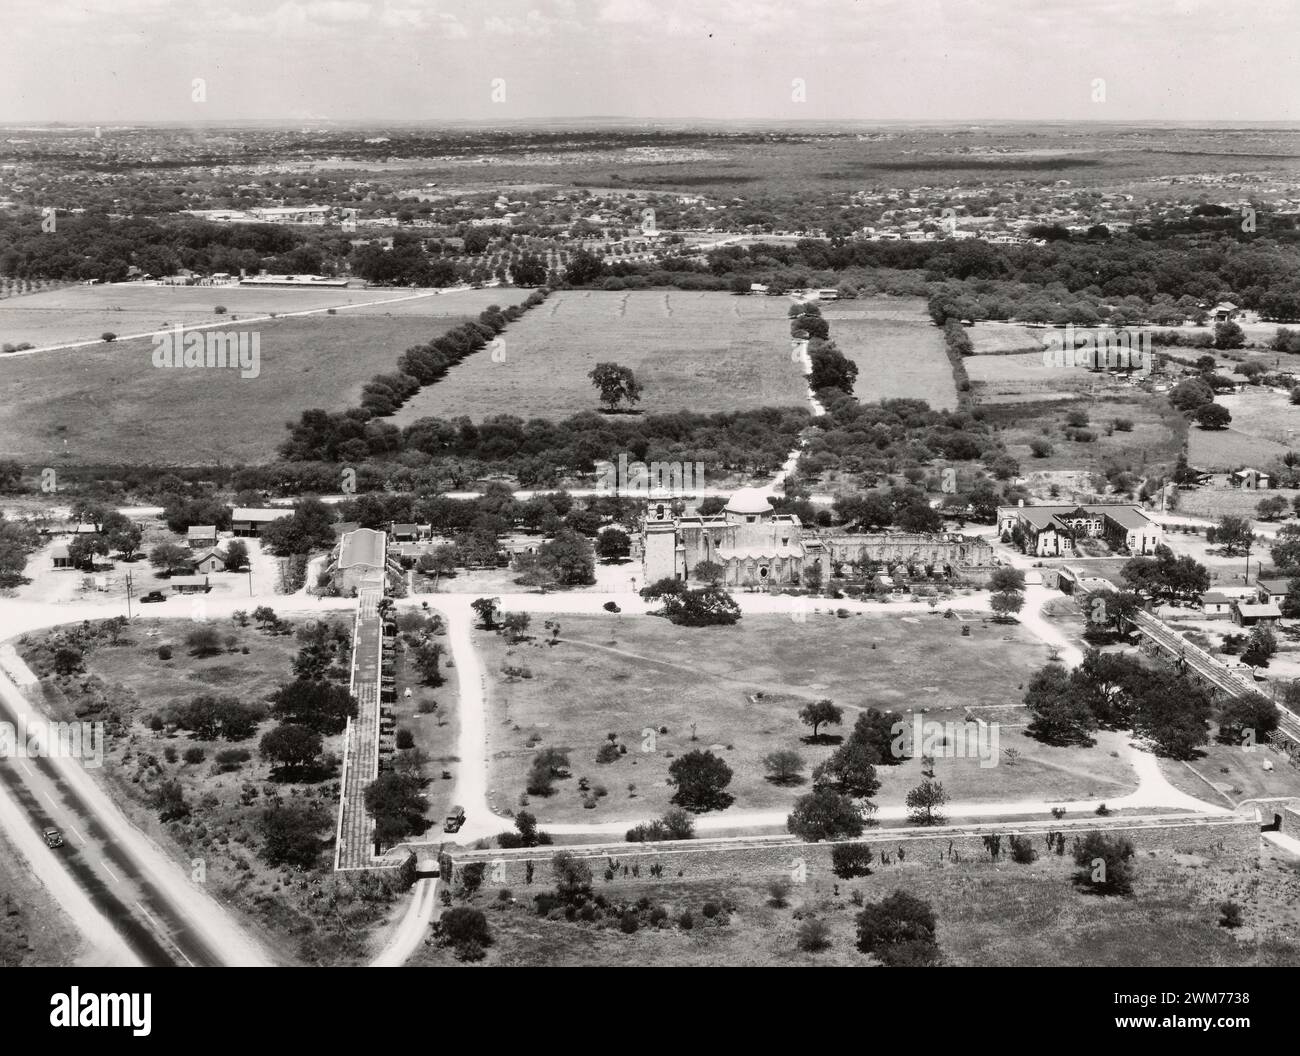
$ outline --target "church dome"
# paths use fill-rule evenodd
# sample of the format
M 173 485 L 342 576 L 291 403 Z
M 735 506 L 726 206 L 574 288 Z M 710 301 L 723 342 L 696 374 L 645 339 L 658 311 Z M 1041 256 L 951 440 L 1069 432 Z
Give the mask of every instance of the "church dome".
M 725 507 L 726 512 L 741 515 L 759 515 L 772 513 L 773 509 L 767 495 L 761 490 L 757 488 L 742 488 L 732 494 Z

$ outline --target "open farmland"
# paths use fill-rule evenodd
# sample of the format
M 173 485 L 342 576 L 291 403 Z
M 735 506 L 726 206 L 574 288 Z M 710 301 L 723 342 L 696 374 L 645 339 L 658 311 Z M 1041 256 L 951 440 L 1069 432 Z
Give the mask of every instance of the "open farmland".
M 953 409 L 957 406 L 957 391 L 945 350 L 942 331 L 932 325 L 921 299 L 879 297 L 838 303 L 823 308 L 823 314 L 830 326 L 830 335 L 840 350 L 858 366 L 859 374 L 854 387 L 855 394 L 863 403 L 895 398 L 924 399 L 934 410 Z
M 990 419 L 997 427 L 1010 455 L 1018 460 L 1024 473 L 1039 471 L 1095 471 L 1109 461 L 1131 464 L 1138 473 L 1163 462 L 1172 465 L 1179 453 L 1184 426 L 1181 417 L 1170 406 L 1162 394 L 1148 394 L 1140 390 L 1124 387 L 1101 393 L 1088 402 L 1064 400 L 1020 403 L 1010 406 L 995 403 L 985 408 Z M 1093 437 L 1089 442 L 1070 438 L 1064 414 L 1083 410 L 1089 417 L 1085 431 Z M 1036 440 L 1046 440 L 1051 446 L 1050 452 L 1041 457 L 1034 456 L 1030 444 Z M 1129 429 L 1115 429 L 1116 420 L 1131 424 Z
M 177 324 L 198 325 L 272 314 L 317 311 L 379 301 L 404 303 L 415 294 L 446 312 L 479 312 L 492 300 L 488 297 L 479 307 L 453 300 L 444 305 L 438 293 L 405 289 L 309 289 L 226 286 L 174 286 L 125 284 L 88 286 L 78 285 L 0 301 L 0 343 L 11 344 L 29 343 L 39 348 L 100 339 L 108 331 L 122 338 L 158 331 Z M 499 291 L 465 291 L 474 298 Z M 228 309 L 225 317 L 214 313 L 218 305 Z
M 1189 429 L 1188 458 L 1192 464 L 1210 471 L 1231 471 L 1246 465 L 1264 466 L 1297 445 L 1297 435 L 1300 431 L 1300 408 L 1292 405 L 1286 394 L 1267 389 L 1251 387 L 1238 394 L 1220 395 L 1215 399 L 1233 415 L 1231 425 L 1225 430 L 1207 430 L 1194 426 Z
M 1014 766 L 981 767 L 975 758 L 938 759 L 937 774 L 953 800 L 1115 798 L 1133 790 L 1132 770 L 1101 741 L 1093 748 L 1052 748 L 1024 737 L 1023 686 L 1048 657 L 1047 648 L 1019 625 L 970 620 L 970 637 L 961 636 L 961 623 L 930 616 L 813 617 L 800 624 L 778 615 L 748 615 L 736 625 L 694 633 L 654 618 L 565 615 L 556 646 L 539 640 L 510 645 L 499 635 L 477 634 L 489 682 L 489 786 L 497 791 L 496 809 L 517 809 L 531 760 L 540 748 L 559 747 L 570 750 L 573 778 L 558 782 L 552 796 L 531 796 L 529 808 L 544 822 L 596 822 L 657 817 L 668 808 L 673 790 L 665 783 L 672 759 L 694 749 L 711 749 L 733 769 L 734 811 L 787 809 L 808 787 L 808 774 L 836 748 L 834 742 L 808 743 L 797 713 L 805 703 L 828 697 L 844 708 L 844 726 L 820 731 L 837 737 L 847 735 L 860 712 L 870 706 L 960 723 L 966 714 L 1001 724 L 1001 750 L 1015 747 L 1021 756 Z M 879 766 L 879 805 L 902 804 L 906 792 L 921 781 L 921 760 L 913 757 L 896 766 Z M 782 786 L 766 780 L 763 759 L 775 749 L 795 749 L 805 761 L 803 782 Z M 628 751 L 614 762 L 596 763 L 596 752 L 612 732 Z M 577 780 L 585 777 L 609 793 L 585 808 Z M 647 728 L 659 730 L 652 752 L 643 748 Z M 934 670 L 934 657 L 943 656 L 943 672 Z
M 800 364 L 791 359 L 786 298 L 739 297 L 721 293 L 670 291 L 611 292 L 575 290 L 554 292 L 543 305 L 524 316 L 504 333 L 504 356 L 474 355 L 454 367 L 440 383 L 426 388 L 393 417 L 400 426 L 425 416 L 453 418 L 464 414 L 476 418 L 499 414 L 556 419 L 598 407 L 597 394 L 587 374 L 599 362 L 612 361 L 631 368 L 643 388 L 639 409 L 646 413 L 736 411 L 768 406 L 804 406 L 807 388 Z
M 177 465 L 269 461 L 287 434 L 285 423 L 311 407 L 337 411 L 356 404 L 362 386 L 373 374 L 392 371 L 403 349 L 428 341 L 467 318 L 316 316 L 266 321 L 255 325 L 260 337 L 260 374 L 242 379 L 237 369 L 154 368 L 152 340 L 146 339 L 0 359 L 0 448 L 10 457 L 46 465 L 129 462 Z
M 1038 352 L 1042 350 L 1045 328 L 1028 326 L 1023 324 L 989 321 L 976 323 L 966 329 L 976 355 L 995 355 L 1019 352 Z

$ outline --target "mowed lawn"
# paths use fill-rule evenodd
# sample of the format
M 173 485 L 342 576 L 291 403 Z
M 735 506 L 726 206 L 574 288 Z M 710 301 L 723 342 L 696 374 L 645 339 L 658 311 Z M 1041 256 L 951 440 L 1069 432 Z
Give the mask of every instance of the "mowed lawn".
M 393 418 L 400 426 L 425 416 L 449 418 L 465 415 L 478 419 L 499 414 L 557 419 L 601 406 L 588 373 L 597 363 L 611 361 L 631 368 L 643 390 L 639 410 L 646 413 L 735 411 L 768 406 L 806 406 L 806 383 L 801 364 L 792 359 L 786 298 L 739 297 L 708 291 L 558 291 L 506 330 L 499 355 L 474 355 L 452 369 L 443 381 L 422 391 Z
M 944 347 L 942 331 L 933 326 L 920 299 L 882 297 L 840 302 L 822 306 L 822 312 L 830 327 L 830 336 L 842 352 L 858 366 L 859 373 L 853 389 L 860 401 L 869 402 L 895 398 L 924 399 L 933 410 L 952 409 L 957 406 L 957 390 Z
M 1048 659 L 1046 647 L 1017 626 L 970 621 L 971 636 L 962 638 L 958 621 L 929 616 L 812 616 L 803 624 L 777 615 L 748 615 L 733 627 L 692 629 L 645 617 L 564 616 L 558 645 L 542 644 L 546 634 L 539 626 L 533 641 L 509 646 L 499 635 L 478 635 L 489 677 L 489 782 L 496 810 L 518 809 L 532 758 L 540 747 L 569 748 L 574 777 L 559 781 L 551 797 L 531 797 L 530 808 L 544 821 L 637 821 L 664 813 L 674 790 L 665 783 L 672 759 L 694 749 L 711 749 L 733 768 L 731 812 L 786 809 L 808 786 L 810 771 L 834 750 L 835 743 L 808 743 L 797 713 L 808 702 L 828 697 L 844 708 L 844 725 L 820 732 L 846 736 L 860 711 L 870 706 L 960 723 L 966 714 L 1000 724 L 1000 748 L 1019 751 L 1012 764 L 980 767 L 976 758 L 936 760 L 936 774 L 954 800 L 1035 800 L 1112 799 L 1134 788 L 1131 771 L 1102 744 L 1090 749 L 1054 749 L 1024 738 L 1021 702 L 1028 678 Z M 908 789 L 921 782 L 919 758 L 878 770 L 883 783 L 876 802 L 901 804 Z M 782 787 L 766 780 L 763 758 L 776 749 L 797 750 L 805 761 L 804 783 Z M 628 752 L 615 762 L 598 764 L 595 753 L 611 732 Z M 607 790 L 593 809 L 584 808 L 577 782 L 583 777 Z M 662 727 L 648 750 L 644 731 Z M 506 675 L 505 668 L 526 669 L 529 677 Z
M 238 369 L 156 368 L 152 361 L 154 343 L 146 339 L 0 359 L 0 451 L 20 461 L 48 465 L 124 462 L 175 465 L 270 461 L 287 435 L 286 423 L 312 407 L 338 411 L 357 403 L 362 385 L 375 374 L 392 372 L 403 349 L 425 343 L 467 318 L 463 316 L 385 318 L 320 315 L 256 323 L 260 339 L 260 374 L 254 378 L 241 378 Z
M 1300 884 L 1292 864 L 1265 851 L 1260 869 L 1250 861 L 1148 852 L 1138 838 L 1133 896 L 1103 898 L 1084 893 L 1071 882 L 1075 867 L 1070 855 L 1041 857 L 1026 866 L 1003 860 L 954 863 L 910 856 L 904 864 L 874 865 L 872 875 L 845 881 L 827 877 L 793 885 L 786 906 L 772 906 L 765 877 L 653 880 L 596 877 L 594 890 L 617 904 L 645 898 L 669 911 L 670 926 L 624 934 L 613 921 L 601 926 L 538 917 L 531 896 L 554 887 L 548 866 L 539 867 L 534 885 L 512 889 L 514 904 L 497 902 L 495 889 L 487 889 L 471 903 L 485 910 L 493 941 L 481 966 L 870 966 L 878 962 L 857 949 L 855 891 L 872 904 L 901 889 L 930 903 L 936 915 L 936 937 L 943 963 L 950 966 L 1294 966 L 1300 958 L 1300 934 L 1295 907 Z M 809 914 L 825 921 L 830 929 L 831 947 L 815 953 L 798 949 L 798 929 Z M 1220 901 L 1231 897 L 1244 907 L 1246 927 L 1235 934 L 1218 925 Z M 458 965 L 452 950 L 426 944 L 410 962 L 414 966 Z M 711 901 L 724 908 L 722 925 L 702 919 L 702 906 Z M 687 931 L 675 923 L 684 910 L 692 913 L 695 926 Z
M 125 285 L 71 286 L 47 292 L 0 300 L 0 344 L 30 343 L 38 348 L 98 339 L 107 331 L 123 337 L 154 332 L 178 324 L 209 324 L 234 317 L 263 316 L 406 298 L 423 291 L 398 289 L 306 289 L 241 287 L 237 286 L 201 287 Z M 214 313 L 217 305 L 228 309 L 224 317 Z M 468 309 L 447 305 L 448 309 L 457 313 Z M 441 305 L 441 297 L 435 296 L 428 299 Z

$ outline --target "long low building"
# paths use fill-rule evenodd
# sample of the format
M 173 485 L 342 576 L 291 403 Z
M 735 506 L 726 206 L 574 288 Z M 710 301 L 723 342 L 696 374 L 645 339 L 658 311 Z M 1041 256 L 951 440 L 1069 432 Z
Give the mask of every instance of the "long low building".
M 1115 551 L 1126 550 L 1133 555 L 1153 553 L 1162 542 L 1163 530 L 1139 505 L 1119 503 L 1098 503 L 1096 504 L 999 506 L 997 512 L 998 531 L 1004 542 L 1014 541 L 1018 529 L 1022 537 L 1024 552 L 1031 555 L 1071 557 L 1076 555 L 1076 541 L 1081 538 L 1102 539 Z
M 232 512 L 232 529 L 235 536 L 258 536 L 267 525 L 280 518 L 292 516 L 294 511 L 289 508 L 255 508 L 235 507 Z
M 344 593 L 359 591 L 367 586 L 383 588 L 387 564 L 387 536 L 385 532 L 364 528 L 360 528 L 341 537 L 329 571 L 333 585 Z

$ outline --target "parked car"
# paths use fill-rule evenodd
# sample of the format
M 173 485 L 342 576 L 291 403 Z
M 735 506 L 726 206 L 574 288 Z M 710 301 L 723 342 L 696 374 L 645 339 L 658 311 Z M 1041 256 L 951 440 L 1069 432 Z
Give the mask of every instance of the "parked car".
M 149 603 L 162 602 L 166 600 L 167 596 L 164 592 L 158 591 L 151 591 L 141 598 L 141 603 Z
M 64 842 L 63 836 L 59 829 L 52 827 L 45 827 L 42 832 L 43 839 L 49 847 L 54 848 L 62 846 Z
M 446 818 L 443 832 L 452 833 L 458 832 L 463 825 L 466 819 L 466 814 L 464 808 L 459 806 L 453 806 L 450 810 Z

